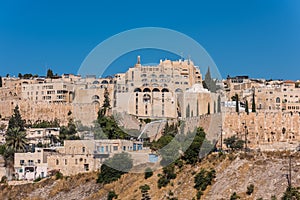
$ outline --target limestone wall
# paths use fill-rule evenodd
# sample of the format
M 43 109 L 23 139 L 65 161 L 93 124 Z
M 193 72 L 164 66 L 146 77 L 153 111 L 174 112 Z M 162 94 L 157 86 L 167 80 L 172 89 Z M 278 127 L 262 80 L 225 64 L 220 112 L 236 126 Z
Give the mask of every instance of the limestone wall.
M 272 148 L 270 144 L 277 148 L 289 148 L 293 147 L 298 146 L 300 139 L 300 122 L 299 124 L 300 117 L 298 113 L 282 112 L 269 112 L 249 113 L 249 115 L 242 113 L 238 114 L 234 112 L 229 112 L 231 113 L 226 113 L 224 122 L 223 127 L 224 138 L 234 135 L 236 135 L 244 140 L 245 136 L 245 124 L 247 127 L 248 132 L 247 139 L 250 143 L 247 145 L 252 148 Z

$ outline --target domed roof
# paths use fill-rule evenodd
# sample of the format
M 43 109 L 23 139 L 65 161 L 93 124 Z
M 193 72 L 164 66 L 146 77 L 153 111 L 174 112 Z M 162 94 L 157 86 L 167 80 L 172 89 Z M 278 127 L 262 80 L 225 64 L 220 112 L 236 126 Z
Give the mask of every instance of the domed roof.
M 190 88 L 186 91 L 188 92 L 199 93 L 209 93 L 208 89 L 203 88 L 202 84 L 197 84 L 199 83 L 195 84 Z

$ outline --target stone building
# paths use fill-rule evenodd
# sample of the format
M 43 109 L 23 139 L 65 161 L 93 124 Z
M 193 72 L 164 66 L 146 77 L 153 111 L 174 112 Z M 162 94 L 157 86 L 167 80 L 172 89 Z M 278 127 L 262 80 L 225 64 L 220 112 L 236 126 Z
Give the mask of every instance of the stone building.
M 14 162 L 14 166 L 16 178 L 19 180 L 34 180 L 39 177 L 41 178 L 46 177 L 48 172 L 47 155 L 51 153 L 51 150 L 49 149 L 36 148 L 34 152 L 20 153 L 15 153 Z
M 86 172 L 98 170 L 106 159 L 111 157 L 115 154 L 124 152 L 133 153 L 139 152 L 143 150 L 143 146 L 141 142 L 126 140 L 66 140 L 64 143 L 64 147 L 58 149 L 58 153 L 56 154 L 49 155 L 47 159 L 48 165 L 49 170 L 58 170 L 65 175 L 69 175 Z M 138 161 L 133 162 L 138 164 Z M 144 158 L 143 162 L 146 160 Z M 146 153 L 147 158 L 148 154 Z
M 204 89 L 202 85 L 202 75 L 199 68 L 194 65 L 192 61 L 188 60 L 171 61 L 169 60 L 162 61 L 156 66 L 142 66 L 139 57 L 137 63 L 134 67 L 128 69 L 126 73 L 116 75 L 114 106 L 113 109 L 118 112 L 126 112 L 129 114 L 143 118 L 175 118 L 182 117 L 184 118 L 190 115 L 185 114 L 188 106 L 192 107 L 191 113 L 197 114 L 199 115 L 208 113 L 209 104 L 212 104 L 212 113 L 215 109 L 213 106 L 216 104 L 211 99 L 212 96 L 210 92 Z
M 51 120 L 58 119 L 62 125 L 66 125 L 70 118 L 81 121 L 85 125 L 91 125 L 96 118 L 98 110 L 102 106 L 104 99 L 104 92 L 108 89 L 112 109 L 114 112 L 122 112 L 142 118 L 170 118 L 187 117 L 180 114 L 185 113 L 188 105 L 198 105 L 198 111 L 194 108 L 193 115 L 197 113 L 200 115 L 208 112 L 208 100 L 212 112 L 214 111 L 216 102 L 209 99 L 210 94 L 206 91 L 198 88 L 202 86 L 202 75 L 199 68 L 194 65 L 192 61 L 188 60 L 171 61 L 169 60 L 162 61 L 156 66 L 143 66 L 138 56 L 138 60 L 134 67 L 129 68 L 127 72 L 117 74 L 113 77 L 99 78 L 90 75 L 84 78 L 78 75 L 65 74 L 60 77 L 51 78 L 39 77 L 27 79 L 19 78 L 3 78 L 3 87 L 0 88 L 0 114 L 7 119 L 13 114 L 13 110 L 17 104 L 20 109 L 23 118 L 27 121 L 34 122 L 38 120 Z M 186 90 L 197 84 L 197 95 Z M 193 98 L 203 99 L 198 101 Z
M 51 142 L 51 137 L 53 136 L 57 137 L 59 136 L 60 128 L 30 128 L 26 129 L 26 138 L 28 139 L 28 143 L 31 144 L 39 144 L 37 143 L 44 144 L 50 144 Z

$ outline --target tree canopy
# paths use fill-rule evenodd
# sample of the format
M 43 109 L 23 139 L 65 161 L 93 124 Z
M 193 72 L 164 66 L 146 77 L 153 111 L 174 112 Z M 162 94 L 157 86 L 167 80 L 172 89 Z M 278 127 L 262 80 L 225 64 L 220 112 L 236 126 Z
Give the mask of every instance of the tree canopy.
M 101 168 L 100 172 L 98 176 L 97 182 L 105 184 L 113 182 L 117 180 L 124 174 L 130 171 L 133 166 L 133 162 L 130 155 L 127 153 L 119 153 L 121 154 L 116 154 L 111 158 L 107 159 L 101 166 Z
M 14 113 L 13 114 L 9 120 L 8 129 L 17 128 L 19 128 L 19 131 L 24 131 L 25 129 L 25 120 L 22 119 L 19 109 L 19 108 L 18 104 L 14 109 Z

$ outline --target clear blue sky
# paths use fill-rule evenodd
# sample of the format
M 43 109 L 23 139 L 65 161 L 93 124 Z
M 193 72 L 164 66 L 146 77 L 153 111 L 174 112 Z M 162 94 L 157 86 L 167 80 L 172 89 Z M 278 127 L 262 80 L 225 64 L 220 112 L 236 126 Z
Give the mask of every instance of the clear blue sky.
M 47 1 L 37 0 L 18 1 L 12 0 L 8 1 L 0 0 L 0 75 L 4 76 L 8 73 L 14 75 L 21 73 L 30 73 L 44 75 L 48 66 L 58 73 L 76 73 L 85 56 L 100 42 L 115 34 L 132 28 L 153 26 L 173 29 L 184 33 L 198 41 L 208 52 L 214 60 L 223 76 L 232 75 L 248 75 L 255 77 L 294 79 L 300 79 L 300 0 L 232 0 L 160 1 L 153 0 L 149 1 L 116 1 L 112 0 L 86 1 L 64 1 L 52 0 Z M 127 67 L 134 63 L 129 59 L 123 59 L 122 66 Z M 152 61 L 149 55 L 146 62 L 158 62 L 157 54 Z

